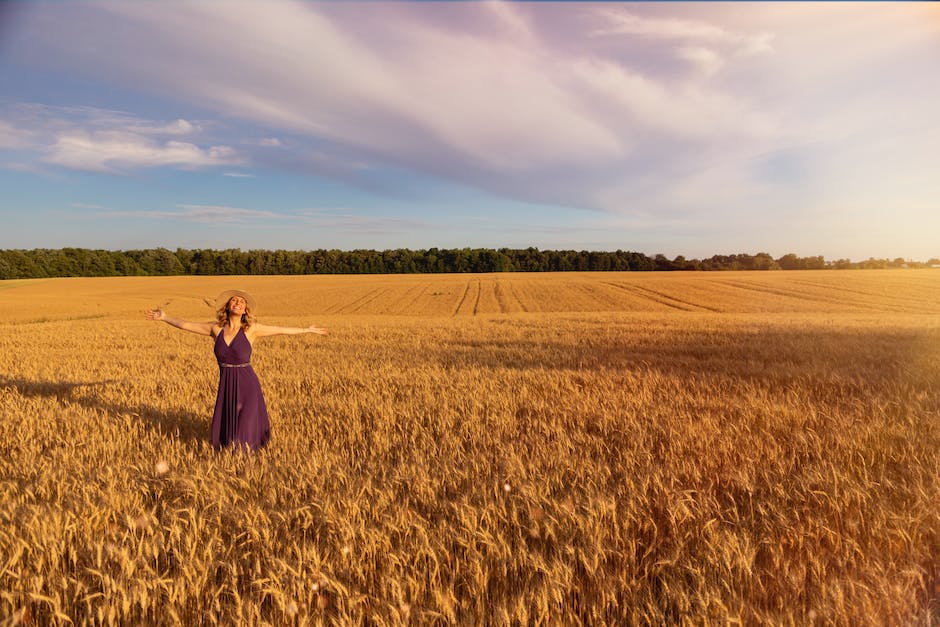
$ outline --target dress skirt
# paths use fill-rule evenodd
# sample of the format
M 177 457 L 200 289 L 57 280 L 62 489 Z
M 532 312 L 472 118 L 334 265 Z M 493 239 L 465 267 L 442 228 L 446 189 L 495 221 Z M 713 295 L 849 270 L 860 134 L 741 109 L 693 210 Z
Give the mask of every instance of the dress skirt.
M 219 332 L 215 344 L 215 354 L 218 360 L 220 369 L 219 383 L 211 430 L 211 441 L 216 450 L 231 444 L 237 447 L 246 446 L 252 450 L 258 450 L 270 440 L 270 423 L 259 380 L 250 363 L 252 348 L 242 328 L 229 345 L 225 343 L 224 332 Z

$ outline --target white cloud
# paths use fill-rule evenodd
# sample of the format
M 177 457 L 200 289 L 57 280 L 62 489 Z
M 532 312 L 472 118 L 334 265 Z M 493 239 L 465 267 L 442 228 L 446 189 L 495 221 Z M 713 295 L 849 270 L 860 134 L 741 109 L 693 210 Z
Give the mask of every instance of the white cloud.
M 58 107 L 35 104 L 22 104 L 10 107 L 0 113 L 10 121 L 0 120 L 0 147 L 20 149 L 32 153 L 38 163 L 94 172 L 117 173 L 138 169 L 168 166 L 189 169 L 239 164 L 245 159 L 231 147 L 223 145 L 200 146 L 190 141 L 183 141 L 178 137 L 198 133 L 200 126 L 181 118 L 168 123 L 139 118 L 123 112 L 89 107 Z
M 174 136 L 189 135 L 199 131 L 201 127 L 184 119 L 178 119 L 170 123 L 159 125 L 151 123 L 149 124 L 132 124 L 127 127 L 127 131 L 148 135 L 169 135 Z
M 235 178 L 255 178 L 255 175 L 247 173 L 235 172 L 223 172 L 223 176 Z
M 130 169 L 170 166 L 189 168 L 228 165 L 240 162 L 233 148 L 225 146 L 213 146 L 205 149 L 187 142 L 174 141 L 158 142 L 137 134 L 115 131 L 89 133 L 77 131 L 58 136 L 48 155 L 43 158 L 44 162 L 80 170 L 100 172 L 117 172 Z

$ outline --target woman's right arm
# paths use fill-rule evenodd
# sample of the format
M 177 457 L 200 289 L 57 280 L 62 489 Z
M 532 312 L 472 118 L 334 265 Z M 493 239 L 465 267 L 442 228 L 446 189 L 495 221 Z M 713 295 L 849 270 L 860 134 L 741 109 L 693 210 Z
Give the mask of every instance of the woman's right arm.
M 148 320 L 161 320 L 174 327 L 201 335 L 211 336 L 213 330 L 216 325 L 211 322 L 202 323 L 189 321 L 177 318 L 173 318 L 166 315 L 162 309 L 148 310 L 145 315 Z

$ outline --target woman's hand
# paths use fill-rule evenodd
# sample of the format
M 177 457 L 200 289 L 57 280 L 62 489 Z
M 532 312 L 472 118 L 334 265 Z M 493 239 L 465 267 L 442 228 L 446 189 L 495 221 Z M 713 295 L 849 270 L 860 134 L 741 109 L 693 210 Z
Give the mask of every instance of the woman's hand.
M 327 330 L 323 328 L 320 328 L 314 325 L 310 325 L 305 331 L 308 333 L 313 333 L 321 335 L 327 335 Z
M 215 322 L 209 322 L 203 323 L 193 322 L 182 319 L 167 316 L 161 307 L 144 312 L 146 320 L 163 321 L 171 326 L 200 335 L 207 336 L 213 336 L 213 332 L 219 325 Z

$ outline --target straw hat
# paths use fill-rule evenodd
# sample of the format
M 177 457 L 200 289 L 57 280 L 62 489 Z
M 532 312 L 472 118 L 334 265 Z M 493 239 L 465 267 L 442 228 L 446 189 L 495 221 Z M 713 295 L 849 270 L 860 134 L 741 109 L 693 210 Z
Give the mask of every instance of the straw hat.
M 221 309 L 226 306 L 231 297 L 238 296 L 246 300 L 247 308 L 254 313 L 256 309 L 256 302 L 253 296 L 242 290 L 228 290 L 221 293 L 216 299 L 215 303 L 217 309 Z

